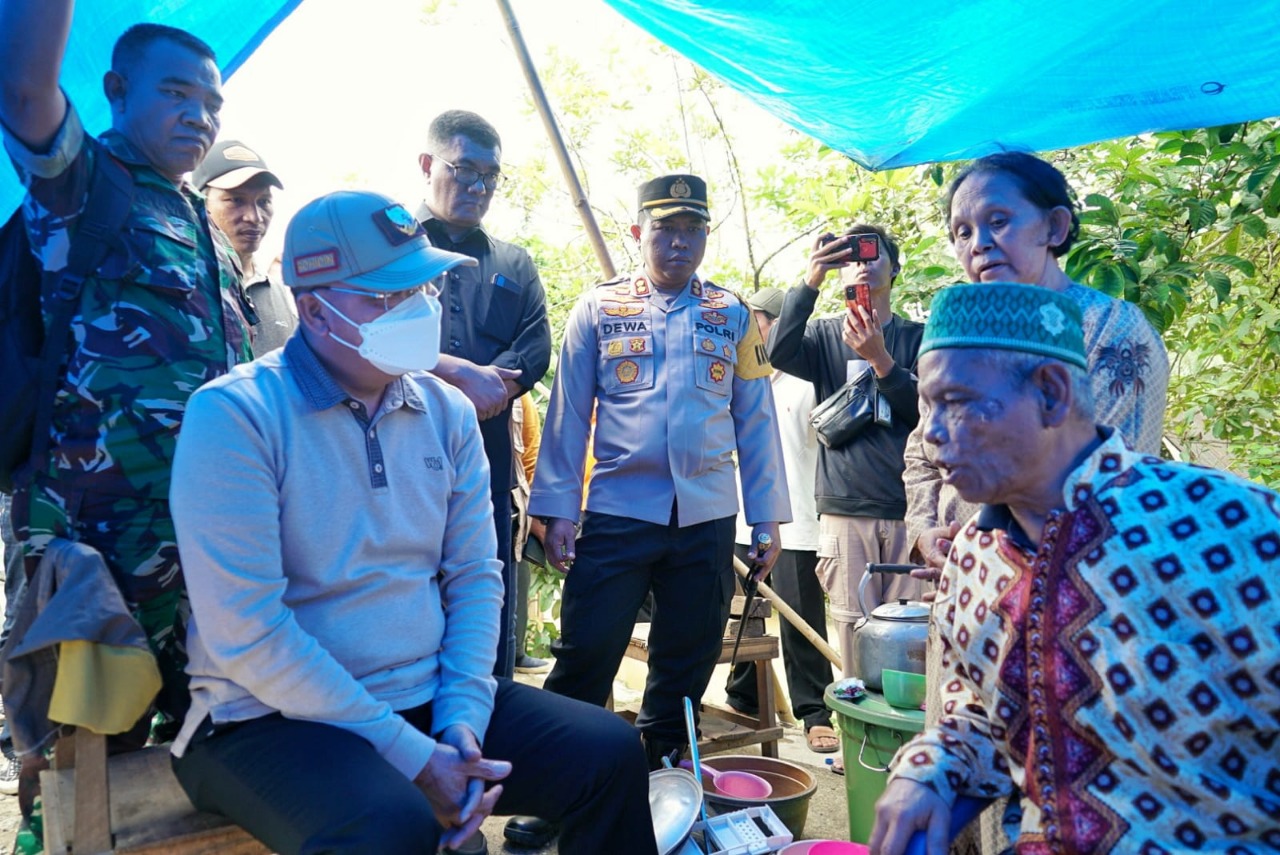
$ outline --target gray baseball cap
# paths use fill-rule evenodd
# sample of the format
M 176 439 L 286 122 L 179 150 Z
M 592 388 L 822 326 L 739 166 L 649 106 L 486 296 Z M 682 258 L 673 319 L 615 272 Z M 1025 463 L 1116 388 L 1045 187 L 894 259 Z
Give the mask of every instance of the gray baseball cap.
M 746 298 L 746 303 L 751 309 L 763 312 L 773 319 L 779 318 L 784 300 L 784 293 L 782 289 L 775 287 L 767 287 L 758 290 Z
M 300 209 L 287 226 L 281 270 L 286 285 L 297 290 L 341 284 L 376 292 L 404 290 L 422 285 L 456 266 L 476 266 L 475 258 L 432 247 L 423 228 L 404 206 L 387 196 L 371 192 L 342 190 L 322 196 Z

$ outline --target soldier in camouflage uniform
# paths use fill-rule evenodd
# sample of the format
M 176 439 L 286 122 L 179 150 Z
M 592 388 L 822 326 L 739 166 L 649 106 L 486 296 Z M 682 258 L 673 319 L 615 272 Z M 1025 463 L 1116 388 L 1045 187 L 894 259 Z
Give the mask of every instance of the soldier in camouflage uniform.
M 152 643 L 165 679 L 157 708 L 179 722 L 187 704 L 184 645 L 186 598 L 168 501 L 171 462 L 186 402 L 196 388 L 250 357 L 245 302 L 227 247 L 212 237 L 202 199 L 182 180 L 212 146 L 219 127 L 220 75 L 209 46 L 181 30 L 149 24 L 134 26 L 118 40 L 103 84 L 112 106 L 113 128 L 96 140 L 88 136 L 57 82 L 74 4 L 44 0 L 4 0 L 0 5 L 0 109 L 5 146 L 28 192 L 23 207 L 33 251 L 47 272 L 63 267 L 94 168 L 110 157 L 127 167 L 134 183 L 133 205 L 120 239 L 96 274 L 85 281 L 72 323 L 67 362 L 57 387 L 48 460 L 16 492 L 12 511 L 30 575 L 50 538 L 62 537 L 87 543 L 99 550 Z M 140 722 L 135 734 L 145 738 L 145 722 Z

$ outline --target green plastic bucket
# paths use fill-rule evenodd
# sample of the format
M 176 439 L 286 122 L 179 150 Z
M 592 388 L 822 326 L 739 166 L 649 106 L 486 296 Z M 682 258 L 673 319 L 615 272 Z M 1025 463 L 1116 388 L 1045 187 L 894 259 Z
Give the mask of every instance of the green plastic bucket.
M 880 693 L 868 692 L 867 696 L 856 702 L 840 700 L 833 695 L 833 684 L 823 693 L 826 706 L 836 713 L 841 734 L 842 754 L 845 771 L 850 841 L 868 843 L 874 824 L 874 805 L 886 786 L 888 774 L 886 767 L 900 747 L 924 728 L 924 711 L 895 708 L 887 704 Z

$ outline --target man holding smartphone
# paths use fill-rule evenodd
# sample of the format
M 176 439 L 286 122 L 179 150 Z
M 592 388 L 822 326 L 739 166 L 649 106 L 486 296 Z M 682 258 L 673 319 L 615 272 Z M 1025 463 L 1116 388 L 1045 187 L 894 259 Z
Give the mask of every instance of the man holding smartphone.
M 901 270 L 898 245 L 881 226 L 858 224 L 839 236 L 823 235 L 816 240 L 803 282 L 786 293 L 779 319 L 769 334 L 768 355 L 773 367 L 811 382 L 820 403 L 869 367 L 881 400 L 888 403 L 889 425 L 879 419 L 840 447 L 819 447 L 816 498 L 820 522 L 817 574 L 830 598 L 832 617 L 839 631 L 845 676 L 852 676 L 852 627 L 861 616 L 856 593 L 867 562 L 900 563 L 908 560 L 909 549 L 904 522 L 906 503 L 902 479 L 905 439 L 918 421 L 915 364 L 924 326 L 893 314 L 890 305 L 891 286 Z M 847 307 L 840 317 L 812 319 L 820 288 L 832 270 L 838 271 L 840 293 Z M 918 598 L 919 583 L 904 576 L 868 584 L 869 607 L 898 596 Z

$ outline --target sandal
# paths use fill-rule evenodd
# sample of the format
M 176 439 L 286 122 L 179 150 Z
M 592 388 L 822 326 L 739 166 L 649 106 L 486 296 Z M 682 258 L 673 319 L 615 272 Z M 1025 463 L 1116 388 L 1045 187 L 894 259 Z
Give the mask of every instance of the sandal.
M 845 774 L 845 768 L 842 759 L 838 758 L 828 758 L 825 762 L 831 772 L 837 775 L 844 776 Z
M 840 746 L 839 738 L 835 730 L 828 726 L 815 725 L 806 732 L 806 737 L 809 749 L 815 753 L 826 754 L 837 752 Z

